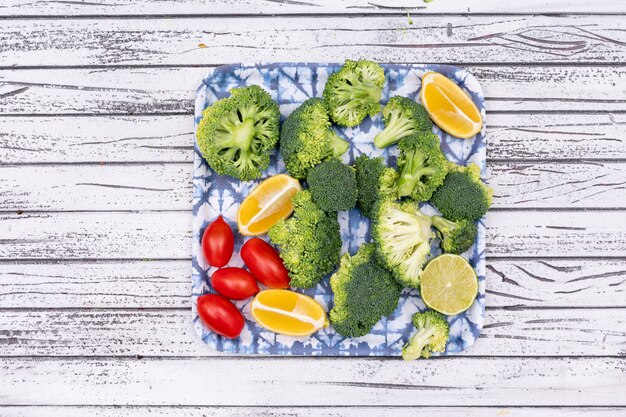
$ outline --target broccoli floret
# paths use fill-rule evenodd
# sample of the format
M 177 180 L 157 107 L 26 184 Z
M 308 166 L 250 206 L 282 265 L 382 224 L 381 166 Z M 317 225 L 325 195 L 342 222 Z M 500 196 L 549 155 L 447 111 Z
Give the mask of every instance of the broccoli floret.
M 372 234 L 377 245 L 377 252 L 381 261 L 394 275 L 399 284 L 405 287 L 418 288 L 420 281 L 420 275 L 430 253 L 430 240 L 435 237 L 431 227 L 431 218 L 421 212 L 418 205 L 413 202 L 394 202 L 389 199 L 378 202 L 374 210 Z
M 472 221 L 476 221 L 485 215 L 492 203 L 493 197 L 493 190 L 483 182 L 480 177 L 480 170 L 478 166 L 474 164 L 470 164 L 466 167 L 450 164 L 450 169 L 441 187 L 432 196 L 431 203 L 442 213 L 444 217 L 450 220 L 456 221 L 464 219 Z
M 476 238 L 477 232 L 477 225 L 472 221 L 463 219 L 456 222 L 448 220 L 439 216 L 431 216 L 432 225 L 437 229 L 437 234 L 440 238 L 442 242 L 442 248 L 446 253 L 460 254 L 469 249 L 473 244 Z
M 334 157 L 324 161 L 318 165 L 310 169 L 307 176 L 307 182 L 314 202 L 324 211 L 331 211 L 348 210 L 355 207 L 357 198 L 357 185 L 355 169 L 343 163 L 339 158 Z
M 432 195 L 442 184 L 447 173 L 449 164 L 441 150 L 438 136 L 430 132 L 422 132 L 410 135 L 402 139 L 399 144 L 398 171 L 399 171 L 398 190 L 399 197 L 409 196 L 416 201 L 428 201 Z
M 371 158 L 362 153 L 355 161 L 356 176 L 358 192 L 357 204 L 363 214 L 367 217 L 371 217 L 373 207 L 377 201 L 389 197 L 397 198 L 397 194 L 396 183 L 398 174 L 393 168 L 386 167 L 382 158 Z
M 418 330 L 410 339 L 408 343 L 402 348 L 402 355 L 403 359 L 408 361 L 417 359 L 421 357 L 428 358 L 431 356 L 431 352 L 444 352 L 449 335 L 449 325 L 445 317 L 439 313 L 430 310 L 428 311 L 415 313 L 412 317 L 413 326 Z
M 379 103 L 385 82 L 385 76 L 383 68 L 373 62 L 365 60 L 354 61 L 346 60 L 344 65 L 336 72 L 330 75 L 325 86 L 323 97 L 328 101 L 332 121 L 338 125 L 351 127 L 360 124 L 367 115 L 372 116 L 378 113 L 381 107 Z
M 340 268 L 330 277 L 330 282 L 334 295 L 334 306 L 330 313 L 330 320 L 335 330 L 342 335 L 350 337 L 359 337 L 367 334 L 371 329 L 382 317 L 390 315 L 396 308 L 401 293 L 401 289 L 394 280 L 392 274 L 375 260 L 375 244 L 365 244 L 360 247 L 357 253 L 353 257 L 346 253 L 341 259 Z
M 301 288 L 309 288 L 314 286 L 327 274 L 331 272 L 339 262 L 342 243 L 339 224 L 336 213 L 329 214 L 320 209 L 313 201 L 309 191 L 300 191 L 293 197 L 294 213 L 292 217 L 280 221 L 270 228 L 268 234 L 271 242 L 281 246 L 279 254 L 289 272 L 291 286 Z
M 404 137 L 413 134 L 421 132 L 431 132 L 432 128 L 432 123 L 426 110 L 423 106 L 408 98 L 399 96 L 393 96 L 383 110 L 383 117 L 386 127 L 374 139 L 375 146 L 379 148 L 384 148 L 397 142 Z
M 328 112 L 328 105 L 325 100 L 318 98 L 312 98 L 305 101 L 287 117 L 282 126 L 280 138 L 280 150 L 288 172 L 292 176 L 298 179 L 306 178 L 308 170 L 331 156 L 340 156 L 348 150 L 349 143 L 340 138 L 331 127 Z
M 229 175 L 245 181 L 259 178 L 264 170 L 269 166 L 269 153 L 276 146 L 279 136 L 280 113 L 278 106 L 267 92 L 260 87 L 255 85 L 232 89 L 230 97 L 221 99 L 205 109 L 197 131 L 197 140 L 200 151 L 212 169 L 220 175 Z

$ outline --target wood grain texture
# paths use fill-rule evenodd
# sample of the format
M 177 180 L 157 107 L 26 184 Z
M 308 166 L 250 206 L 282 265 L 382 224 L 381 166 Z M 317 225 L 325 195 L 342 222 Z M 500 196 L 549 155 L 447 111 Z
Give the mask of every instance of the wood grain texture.
M 547 408 L 536 407 L 528 408 L 494 407 L 415 407 L 377 406 L 329 407 L 325 406 L 305 407 L 226 407 L 186 406 L 41 406 L 20 406 L 4 407 L 0 406 L 0 414 L 6 417 L 48 417 L 52 416 L 77 417 L 167 417 L 183 415 L 189 417 L 346 417 L 379 417 L 391 414 L 396 417 L 412 417 L 423 414 L 433 417 L 535 417 L 539 415 L 546 417 L 623 417 L 626 409 L 619 407 L 569 407 Z
M 0 211 L 71 211 L 152 210 L 191 210 L 192 185 L 191 181 L 193 166 L 189 163 L 181 164 L 156 163 L 152 164 L 122 165 L 99 164 L 81 165 L 0 166 L 0 186 L 3 190 L 0 201 Z M 581 161 L 576 163 L 537 162 L 493 163 L 488 165 L 487 180 L 494 189 L 493 209 L 517 208 L 626 208 L 626 163 L 620 162 Z
M 180 357 L 195 356 L 210 357 L 223 355 L 203 344 L 195 334 L 188 309 L 180 310 L 135 311 L 117 310 L 1 311 L 0 319 L 0 356 L 135 356 Z M 478 341 L 460 355 L 465 356 L 501 357 L 520 356 L 626 356 L 626 308 L 617 309 L 564 310 L 560 309 L 502 310 L 488 310 L 484 328 Z
M 274 358 L 224 358 L 122 360 L 115 358 L 49 359 L 5 358 L 0 361 L 3 376 L 0 386 L 0 394 L 5 404 L 102 405 L 115 401 L 115 405 L 152 405 L 183 404 L 206 405 L 270 405 L 274 407 L 285 405 L 362 405 L 366 398 L 368 405 L 435 405 L 446 404 L 463 405 L 515 406 L 562 405 L 565 400 L 569 406 L 626 406 L 625 358 L 449 358 L 441 360 L 418 361 L 408 364 L 401 360 L 366 359 Z
M 112 212 L 104 214 L 96 212 L 78 213 L 46 213 L 0 214 L 0 258 L 15 259 L 169 259 L 189 258 L 191 249 L 191 212 Z M 587 257 L 591 256 L 622 257 L 626 241 L 626 230 L 617 226 L 623 221 L 624 211 L 588 211 L 530 211 L 521 216 L 519 211 L 490 211 L 487 216 L 487 254 L 492 257 Z
M 370 58 L 382 62 L 414 62 L 418 53 L 421 62 L 451 63 L 495 63 L 503 65 L 510 63 L 620 63 L 626 56 L 626 24 L 620 16 L 573 16 L 565 20 L 548 16 L 450 16 L 445 18 L 425 16 L 416 17 L 413 25 L 409 25 L 406 17 L 325 17 L 320 18 L 292 17 L 286 19 L 264 18 L 237 18 L 223 17 L 190 19 L 176 18 L 142 19 L 87 19 L 5 20 L 0 31 L 0 60 L 5 67 L 99 65 L 202 65 L 244 62 L 318 61 L 323 62 L 342 61 L 347 57 L 346 49 L 352 57 Z
M 74 261 L 68 260 L 0 263 L 0 306 L 8 308 L 191 308 L 191 291 L 190 280 L 191 268 L 189 259 L 176 260 L 106 261 Z M 626 288 L 626 260 L 620 259 L 589 260 L 584 258 L 575 260 L 555 259 L 506 260 L 489 258 L 487 262 L 486 281 L 487 303 L 489 307 L 547 308 L 626 307 L 624 295 Z
M 417 13 L 421 14 L 434 13 L 499 13 L 562 13 L 566 11 L 570 13 L 625 13 L 626 9 L 622 3 L 618 2 L 607 8 L 607 3 L 600 0 L 577 1 L 573 0 L 552 1 L 530 0 L 520 4 L 512 2 L 500 2 L 496 0 L 466 0 L 461 3 L 455 2 L 436 2 L 425 4 L 411 0 L 379 0 L 375 2 L 364 0 L 339 0 L 331 1 L 317 0 L 297 1 L 285 0 L 275 1 L 267 0 L 261 1 L 239 0 L 234 1 L 220 0 L 203 1 L 199 0 L 162 0 L 157 2 L 146 0 L 92 0 L 88 2 L 31 0 L 5 0 L 0 8 L 0 16 L 32 16 L 37 17 L 41 14 L 67 16 L 96 15 L 148 15 L 155 14 L 178 15 L 200 15 L 204 14 L 219 15 L 246 14 L 258 15 L 305 14 L 329 13 L 352 14 L 375 13 L 380 14 Z
M 194 127 L 191 115 L 166 115 L 162 116 L 136 116 L 66 117 L 53 116 L 43 117 L 0 117 L 0 164 L 134 162 L 191 162 L 193 158 Z M 622 135 L 626 125 L 626 114 L 534 114 L 489 114 L 487 118 L 488 157 L 490 161 L 540 160 L 626 160 L 626 138 Z
M 0 95 L 2 104 L 0 114 L 116 114 L 193 113 L 193 98 L 198 85 L 214 67 L 202 66 L 198 67 L 67 69 L 12 69 L 0 70 Z M 485 92 L 487 111 L 607 111 L 626 110 L 626 68 L 617 66 L 484 66 L 469 65 L 465 68 L 476 76 Z

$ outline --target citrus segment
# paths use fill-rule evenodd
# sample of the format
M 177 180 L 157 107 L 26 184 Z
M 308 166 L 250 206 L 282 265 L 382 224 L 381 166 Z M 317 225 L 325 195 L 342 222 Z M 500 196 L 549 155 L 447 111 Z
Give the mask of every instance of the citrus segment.
M 440 73 L 432 72 L 427 72 L 422 78 L 422 85 L 420 96 L 423 105 L 428 112 L 432 120 L 442 129 L 453 136 L 461 138 L 471 138 L 481 130 L 483 122 L 480 112 L 470 96 L 455 83 Z
M 258 235 L 266 233 L 270 227 L 277 223 L 278 221 L 288 217 L 293 212 L 292 198 L 301 188 L 299 181 L 285 174 L 280 174 L 271 177 L 259 184 L 246 198 L 239 207 L 237 218 L 238 228 L 240 233 L 247 236 Z
M 425 268 L 422 274 L 420 286 L 420 293 L 423 301 L 428 307 L 445 315 L 456 315 L 468 309 L 473 303 L 478 291 L 478 281 L 474 269 L 462 256 L 450 254 L 443 254 L 430 261 Z
M 289 290 L 271 289 L 260 292 L 253 300 L 250 309 L 252 316 L 260 326 L 277 333 L 292 336 L 307 336 L 328 325 L 327 316 L 322 306 L 310 297 Z

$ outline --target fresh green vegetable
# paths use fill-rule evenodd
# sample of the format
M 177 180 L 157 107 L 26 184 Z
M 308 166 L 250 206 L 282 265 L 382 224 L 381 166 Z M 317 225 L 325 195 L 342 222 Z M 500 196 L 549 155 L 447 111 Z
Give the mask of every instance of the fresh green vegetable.
M 472 221 L 476 221 L 485 215 L 492 203 L 493 197 L 493 190 L 481 181 L 480 174 L 480 170 L 478 166 L 474 164 L 470 164 L 466 167 L 450 164 L 450 170 L 441 187 L 432 196 L 431 203 L 442 213 L 445 218 L 455 221 L 464 219 Z
M 375 260 L 375 244 L 363 244 L 354 256 L 347 254 L 343 255 L 339 269 L 330 277 L 330 282 L 334 295 L 334 306 L 330 313 L 330 320 L 335 330 L 342 335 L 350 337 L 359 337 L 367 334 L 376 323 L 383 317 L 389 315 L 395 310 L 401 293 L 401 289 L 394 280 L 392 274 Z
M 412 317 L 413 326 L 418 330 L 410 339 L 408 343 L 403 347 L 402 354 L 403 359 L 408 361 L 417 359 L 421 357 L 428 358 L 431 356 L 431 352 L 444 352 L 449 335 L 449 324 L 444 316 L 432 310 L 415 313 Z
M 397 196 L 396 185 L 398 174 L 393 168 L 386 167 L 382 158 L 371 158 L 364 154 L 355 159 L 356 178 L 358 191 L 357 204 L 364 216 L 371 217 L 372 209 L 377 201 L 387 197 L 391 197 L 395 198 Z
M 442 243 L 442 249 L 447 253 L 460 254 L 468 250 L 473 244 L 476 238 L 477 232 L 477 227 L 475 222 L 463 219 L 455 222 L 439 216 L 431 216 L 432 225 L 437 229 L 437 234 Z
M 372 116 L 378 113 L 381 107 L 379 103 L 385 82 L 385 76 L 383 68 L 373 62 L 365 60 L 354 61 L 346 60 L 344 65 L 336 72 L 330 75 L 325 86 L 323 97 L 329 102 L 330 115 L 333 122 L 339 125 L 352 127 L 360 124 L 367 115 Z
M 377 253 L 385 266 L 394 273 L 394 277 L 400 284 L 406 287 L 419 288 L 420 275 L 430 253 L 430 241 L 434 236 L 431 227 L 431 218 L 421 212 L 418 205 L 413 202 L 393 202 L 390 198 L 377 203 L 372 219 L 374 223 L 372 229 L 372 234 L 377 245 Z
M 399 197 L 409 196 L 416 201 L 428 201 L 432 195 L 442 184 L 446 176 L 449 163 L 440 148 L 438 136 L 430 132 L 422 132 L 404 137 L 399 144 L 398 171 L 399 169 L 398 192 Z
M 312 200 L 311 194 L 308 190 L 299 192 L 293 197 L 294 213 L 291 218 L 280 221 L 270 228 L 268 233 L 271 242 L 281 246 L 280 256 L 289 273 L 291 287 L 308 288 L 315 286 L 326 274 L 331 272 L 339 262 L 342 243 L 339 226 L 336 213 L 329 214 L 320 209 Z
M 304 102 L 286 118 L 282 126 L 280 138 L 280 150 L 288 172 L 293 177 L 300 179 L 306 178 L 309 169 L 332 156 L 340 156 L 348 150 L 349 143 L 340 138 L 331 127 L 328 112 L 328 105 L 325 100 L 318 98 L 311 98 Z
M 230 90 L 230 97 L 221 99 L 205 109 L 197 131 L 197 139 L 199 148 L 207 162 L 215 172 L 221 175 L 230 175 L 244 181 L 259 178 L 261 174 L 269 165 L 269 152 L 276 147 L 279 136 L 280 113 L 278 106 L 267 92 L 260 87 L 255 85 Z
M 348 210 L 355 207 L 357 198 L 357 185 L 355 169 L 343 163 L 339 158 L 334 157 L 324 161 L 318 165 L 310 169 L 307 176 L 307 182 L 314 201 L 323 211 L 331 211 Z
M 384 148 L 398 142 L 401 139 L 412 134 L 423 132 L 430 132 L 432 128 L 432 122 L 425 108 L 413 100 L 405 97 L 397 96 L 393 96 L 389 101 L 382 111 L 385 124 L 384 130 L 377 134 L 374 140 L 375 147 Z

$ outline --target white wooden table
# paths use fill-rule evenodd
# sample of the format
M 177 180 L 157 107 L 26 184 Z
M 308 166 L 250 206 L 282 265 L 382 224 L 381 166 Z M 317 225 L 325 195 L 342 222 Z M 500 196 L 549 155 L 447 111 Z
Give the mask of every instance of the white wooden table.
M 242 0 L 0 0 L 0 416 L 132 417 L 137 416 L 390 416 L 481 417 L 626 416 L 626 65 L 626 0 L 528 0 L 521 2 L 493 0 L 436 0 L 428 5 L 418 0 Z M 333 358 L 233 357 L 216 354 L 197 340 L 190 322 L 191 185 L 193 132 L 192 103 L 195 88 L 208 69 L 227 62 L 338 61 L 361 56 L 381 62 L 449 63 L 466 67 L 482 82 L 488 105 L 489 181 L 495 189 L 494 206 L 488 217 L 487 323 L 477 344 L 460 356 L 405 363 L 398 359 Z

